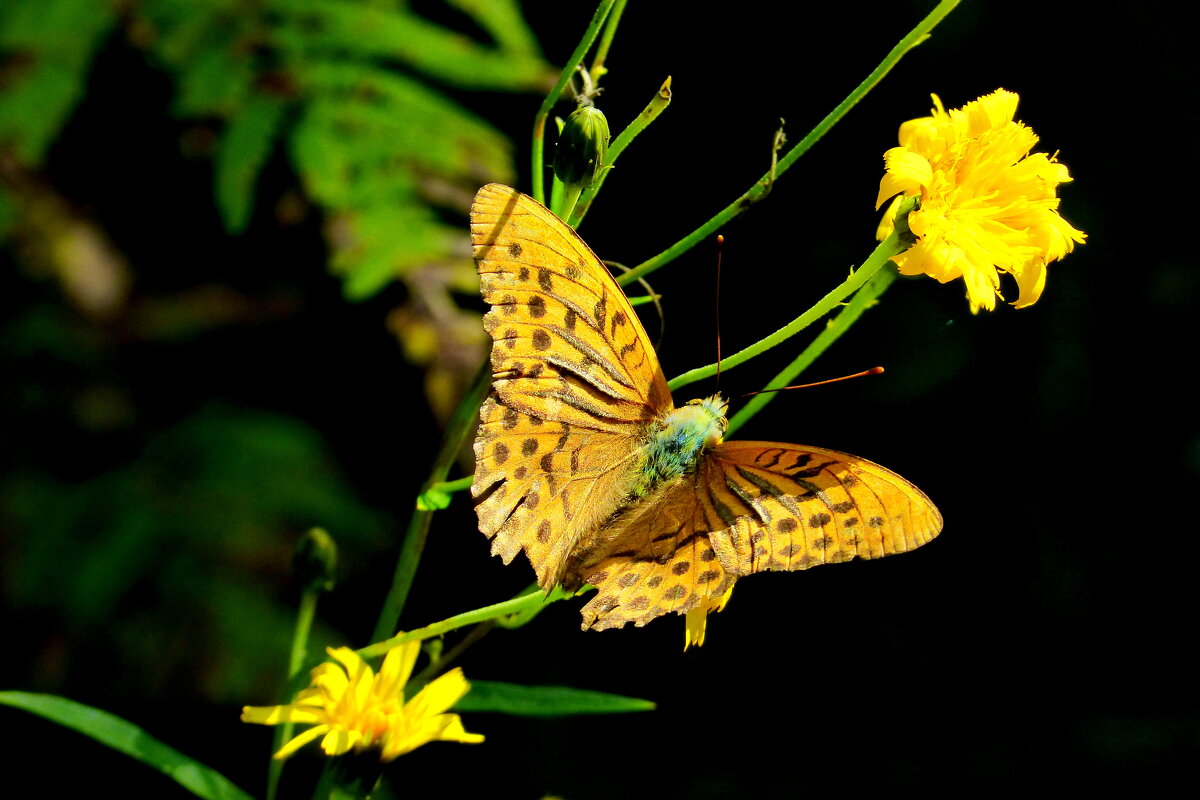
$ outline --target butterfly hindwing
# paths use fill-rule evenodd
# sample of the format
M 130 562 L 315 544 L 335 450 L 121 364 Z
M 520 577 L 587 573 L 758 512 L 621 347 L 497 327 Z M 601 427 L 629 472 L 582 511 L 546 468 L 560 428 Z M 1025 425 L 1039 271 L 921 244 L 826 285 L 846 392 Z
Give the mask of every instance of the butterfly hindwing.
M 640 626 L 657 617 L 670 612 L 683 613 L 710 599 L 720 597 L 730 588 L 735 578 L 720 562 L 710 539 L 710 533 L 726 525 L 711 501 L 705 484 L 713 478 L 713 465 L 703 461 L 696 473 L 650 496 L 637 508 L 617 522 L 615 530 L 606 534 L 621 542 L 617 549 L 602 545 L 596 550 L 609 553 L 593 565 L 580 565 L 586 580 L 597 588 L 597 594 L 583 608 L 584 628 L 606 629 L 632 622 Z

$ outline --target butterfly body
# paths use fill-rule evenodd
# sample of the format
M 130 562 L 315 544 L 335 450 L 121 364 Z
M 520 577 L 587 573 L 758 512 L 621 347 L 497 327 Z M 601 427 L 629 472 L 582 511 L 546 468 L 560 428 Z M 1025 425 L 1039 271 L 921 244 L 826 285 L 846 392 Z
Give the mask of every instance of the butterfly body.
M 725 415 L 727 404 L 718 394 L 708 398 L 691 401 L 683 407 L 672 410 L 653 426 L 646 442 L 642 447 L 635 474 L 635 485 L 628 502 L 640 500 L 655 490 L 679 480 L 685 475 L 693 472 L 706 449 L 720 443 L 727 426 Z
M 493 390 L 480 411 L 481 423 L 475 443 L 476 471 L 472 488 L 481 530 L 506 564 L 524 550 L 543 589 L 594 584 L 598 593 L 582 608 L 585 629 L 645 623 L 667 612 L 681 613 L 724 595 L 738 577 L 768 570 L 794 570 L 861 557 L 871 558 L 912 549 L 932 539 L 941 529 L 941 514 L 920 491 L 898 475 L 865 459 L 819 448 L 773 442 L 724 442 L 726 401 L 715 395 L 676 408 L 648 337 L 625 296 L 601 262 L 571 229 L 535 200 L 496 183 L 480 189 L 472 209 L 472 236 L 484 300 L 492 306 L 483 321 L 492 338 Z

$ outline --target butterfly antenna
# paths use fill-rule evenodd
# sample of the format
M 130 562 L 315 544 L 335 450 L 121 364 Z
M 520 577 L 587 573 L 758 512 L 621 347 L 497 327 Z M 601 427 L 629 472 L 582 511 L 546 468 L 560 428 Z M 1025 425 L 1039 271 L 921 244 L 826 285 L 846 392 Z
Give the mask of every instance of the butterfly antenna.
M 830 379 L 805 384 L 765 389 L 740 395 L 739 399 L 746 398 L 761 394 L 796 389 L 809 388 L 838 382 L 851 379 L 881 374 L 885 371 L 882 366 L 877 366 L 866 370 L 852 374 Z
M 716 290 L 715 308 L 716 350 L 717 354 L 716 367 L 716 386 L 719 387 L 722 355 L 721 351 L 720 312 L 720 296 L 721 270 L 724 240 L 723 236 L 718 234 L 716 239 L 717 247 Z

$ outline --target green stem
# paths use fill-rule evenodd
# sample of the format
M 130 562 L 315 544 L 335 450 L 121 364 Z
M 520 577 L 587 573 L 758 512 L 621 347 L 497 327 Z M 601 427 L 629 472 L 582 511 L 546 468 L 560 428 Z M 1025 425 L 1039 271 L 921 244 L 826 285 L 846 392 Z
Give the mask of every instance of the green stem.
M 584 191 L 574 211 L 567 222 L 573 228 L 577 228 L 589 209 L 594 199 L 615 162 L 623 150 L 650 124 L 667 108 L 671 100 L 671 77 L 668 76 L 654 97 L 638 116 L 633 120 L 609 146 L 606 156 L 604 168 L 589 188 Z
M 932 29 L 958 4 L 959 0 L 941 0 L 935 9 L 906 35 L 863 82 L 778 162 L 774 169 L 775 177 L 780 176 L 821 138 L 889 72 L 905 54 L 928 38 Z M 697 229 L 661 253 L 651 258 L 616 279 L 619 285 L 625 285 L 665 265 L 710 236 L 727 223 L 762 198 L 771 187 L 771 172 L 769 171 L 745 193 Z
M 544 152 L 545 125 L 553 105 L 557 102 L 570 79 L 599 34 L 602 25 L 616 0 L 601 0 L 587 29 L 563 70 L 556 84 L 543 101 L 535 118 L 532 145 L 532 183 L 533 197 L 545 205 L 545 175 Z
M 822 298 L 813 306 L 787 325 L 748 347 L 716 363 L 693 369 L 670 380 L 667 386 L 673 391 L 684 386 L 717 374 L 718 370 L 725 371 L 761 354 L 767 350 L 782 343 L 833 310 L 872 279 L 892 256 L 907 250 L 898 233 L 894 232 L 879 244 L 860 268 L 851 274 L 849 278 Z
M 597 82 L 602 78 L 606 71 L 605 62 L 619 22 L 627 4 L 627 0 L 618 0 L 609 16 L 598 46 L 590 72 L 593 80 Z
M 574 592 L 565 592 L 557 586 L 549 595 L 540 590 L 505 601 L 481 608 L 459 614 L 428 626 L 399 634 L 385 640 L 381 640 L 357 651 L 362 658 L 367 659 L 381 656 L 397 646 L 409 641 L 426 639 L 442 635 L 455 629 L 497 618 L 521 613 L 545 604 L 574 596 Z
M 473 482 L 473 476 L 469 475 L 462 478 L 451 481 L 445 481 L 434 484 L 431 488 L 434 490 L 450 494 L 455 493 L 469 489 Z
M 408 526 L 391 585 L 370 641 L 379 641 L 389 636 L 395 630 L 413 581 L 428 534 L 434 510 L 414 505 L 414 510 Z M 431 487 L 444 482 L 467 438 L 478 423 L 478 410 L 491 385 L 492 373 L 490 360 L 485 360 L 472 386 L 460 402 L 448 426 L 441 448 L 428 479 L 418 494 L 418 498 Z
M 287 674 L 287 683 L 290 693 L 296 678 L 305 663 L 309 636 L 314 619 L 319 590 L 306 589 L 301 596 L 294 630 Z M 268 800 L 274 800 L 285 762 L 271 758 L 269 765 L 268 782 L 266 796 Z M 273 755 L 291 738 L 295 726 L 291 721 L 275 727 L 272 751 Z
M 853 325 L 865 310 L 873 305 L 883 293 L 894 281 L 898 274 L 893 265 L 877 271 L 874 276 L 828 324 L 807 348 L 790 364 L 770 381 L 765 388 L 779 388 L 788 385 L 836 340 Z M 727 437 L 742 426 L 775 397 L 777 393 L 757 394 L 730 419 L 726 433 Z

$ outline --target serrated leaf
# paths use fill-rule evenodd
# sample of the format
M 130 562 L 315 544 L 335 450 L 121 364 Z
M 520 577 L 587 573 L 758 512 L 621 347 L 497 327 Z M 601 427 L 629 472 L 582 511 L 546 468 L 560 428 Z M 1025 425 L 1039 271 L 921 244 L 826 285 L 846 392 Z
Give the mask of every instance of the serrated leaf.
M 655 710 L 656 704 L 652 701 L 569 687 L 549 686 L 529 686 L 500 682 L 471 680 L 469 692 L 452 709 L 457 712 L 493 712 L 524 716 L 560 716 L 586 714 L 625 713 Z
M 539 57 L 529 52 L 507 52 L 484 46 L 455 31 L 444 28 L 410 12 L 337 0 L 290 0 L 274 3 L 276 10 L 285 22 L 272 30 L 272 43 L 295 57 L 311 58 L 314 53 L 334 54 L 349 51 L 357 55 L 396 60 L 440 81 L 462 88 L 486 90 L 523 90 L 548 88 L 553 82 L 555 71 Z
M 511 0 L 447 0 L 448 4 L 456 7 L 470 16 L 493 37 L 501 49 L 514 53 L 529 55 L 538 55 L 539 51 L 536 39 L 524 21 L 517 4 Z
M 285 107 L 281 100 L 260 95 L 244 106 L 231 120 L 223 133 L 216 155 L 215 174 L 215 190 L 218 207 L 227 231 L 237 234 L 245 230 L 254 206 L 254 191 L 258 175 L 270 154 L 271 148 L 280 128 Z
M 0 692 L 0 703 L 32 713 L 76 731 L 160 771 L 197 796 L 211 800 L 251 800 L 251 796 L 240 789 L 220 773 L 186 756 L 146 733 L 142 728 L 110 713 L 57 696 L 13 691 Z

